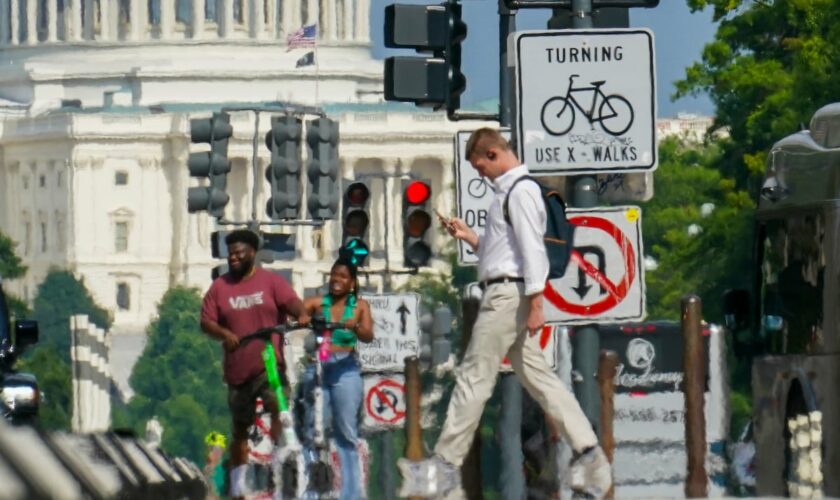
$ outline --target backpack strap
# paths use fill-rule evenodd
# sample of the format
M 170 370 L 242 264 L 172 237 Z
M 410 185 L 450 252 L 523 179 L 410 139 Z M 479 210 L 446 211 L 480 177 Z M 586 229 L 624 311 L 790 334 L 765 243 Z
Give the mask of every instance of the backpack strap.
M 510 195 L 514 188 L 520 181 L 528 179 L 534 182 L 541 187 L 541 184 L 536 179 L 529 175 L 525 175 L 515 180 L 510 188 L 507 193 L 503 205 L 503 215 L 505 220 L 508 225 L 511 225 L 509 210 L 509 201 Z

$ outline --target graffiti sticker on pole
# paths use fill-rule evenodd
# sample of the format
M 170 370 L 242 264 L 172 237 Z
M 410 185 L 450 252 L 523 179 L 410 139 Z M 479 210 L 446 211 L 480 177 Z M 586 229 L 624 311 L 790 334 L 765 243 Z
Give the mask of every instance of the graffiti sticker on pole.
M 364 380 L 364 397 L 363 401 L 364 411 L 362 426 L 368 430 L 381 430 L 385 428 L 395 428 L 404 426 L 406 406 L 405 397 L 404 377 L 397 375 L 391 376 L 365 375 Z
M 645 316 L 645 302 L 643 252 L 641 230 L 641 210 L 637 207 L 625 206 L 579 210 L 570 209 L 567 214 L 571 223 L 576 225 L 575 244 L 571 260 L 564 276 L 549 282 L 545 289 L 545 321 L 564 324 L 615 323 L 641 321 Z

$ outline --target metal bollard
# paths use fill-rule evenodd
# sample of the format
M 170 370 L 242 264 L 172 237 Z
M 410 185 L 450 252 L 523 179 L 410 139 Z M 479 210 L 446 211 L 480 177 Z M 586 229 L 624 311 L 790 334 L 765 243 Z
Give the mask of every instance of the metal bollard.
M 421 420 L 421 412 L 420 408 L 422 387 L 420 376 L 419 359 L 415 356 L 405 357 L 405 370 L 404 368 L 405 379 L 406 417 L 405 429 L 406 437 L 405 457 L 411 460 L 420 460 L 424 458 L 423 454 Z M 418 497 L 408 497 L 411 498 L 420 498 Z
M 707 362 L 702 340 L 702 306 L 700 298 L 694 295 L 683 297 L 681 304 L 681 330 L 684 342 L 683 362 L 684 374 L 683 388 L 685 403 L 685 423 L 687 466 L 687 476 L 685 486 L 685 495 L 689 498 L 707 497 L 708 480 L 705 468 L 705 462 L 707 446 L 705 432 L 704 397 L 704 388 Z
M 615 444 L 613 422 L 614 424 L 614 405 L 615 379 L 617 368 L 619 362 L 618 355 L 615 351 L 607 350 L 601 350 L 599 354 L 597 378 L 600 396 L 600 416 L 601 446 L 610 463 L 613 463 Z M 614 498 L 614 484 L 608 492 L 606 498 Z

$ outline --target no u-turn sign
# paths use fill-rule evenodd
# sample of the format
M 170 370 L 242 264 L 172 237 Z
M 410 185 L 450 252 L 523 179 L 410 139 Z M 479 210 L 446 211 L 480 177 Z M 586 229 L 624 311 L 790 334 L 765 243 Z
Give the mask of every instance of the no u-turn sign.
M 567 214 L 570 222 L 576 225 L 575 244 L 571 260 L 564 276 L 549 282 L 545 289 L 545 321 L 567 324 L 626 322 L 642 321 L 645 315 L 645 303 L 643 253 L 641 230 L 641 209 L 632 206 L 580 210 L 570 209 Z

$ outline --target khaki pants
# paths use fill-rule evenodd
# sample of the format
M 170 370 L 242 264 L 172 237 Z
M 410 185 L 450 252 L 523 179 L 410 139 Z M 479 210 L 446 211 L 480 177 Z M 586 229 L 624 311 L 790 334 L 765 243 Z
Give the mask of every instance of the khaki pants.
M 522 283 L 503 283 L 490 286 L 486 289 L 472 336 L 463 360 L 457 371 L 456 381 L 441 434 L 434 452 L 453 465 L 460 466 L 469 450 L 486 402 L 492 394 L 503 358 L 507 355 L 522 385 L 555 423 L 563 436 L 575 451 L 579 451 L 597 444 L 597 438 L 574 396 L 551 369 L 540 350 L 537 336 L 530 337 L 525 326 L 529 309 L 529 302 Z

